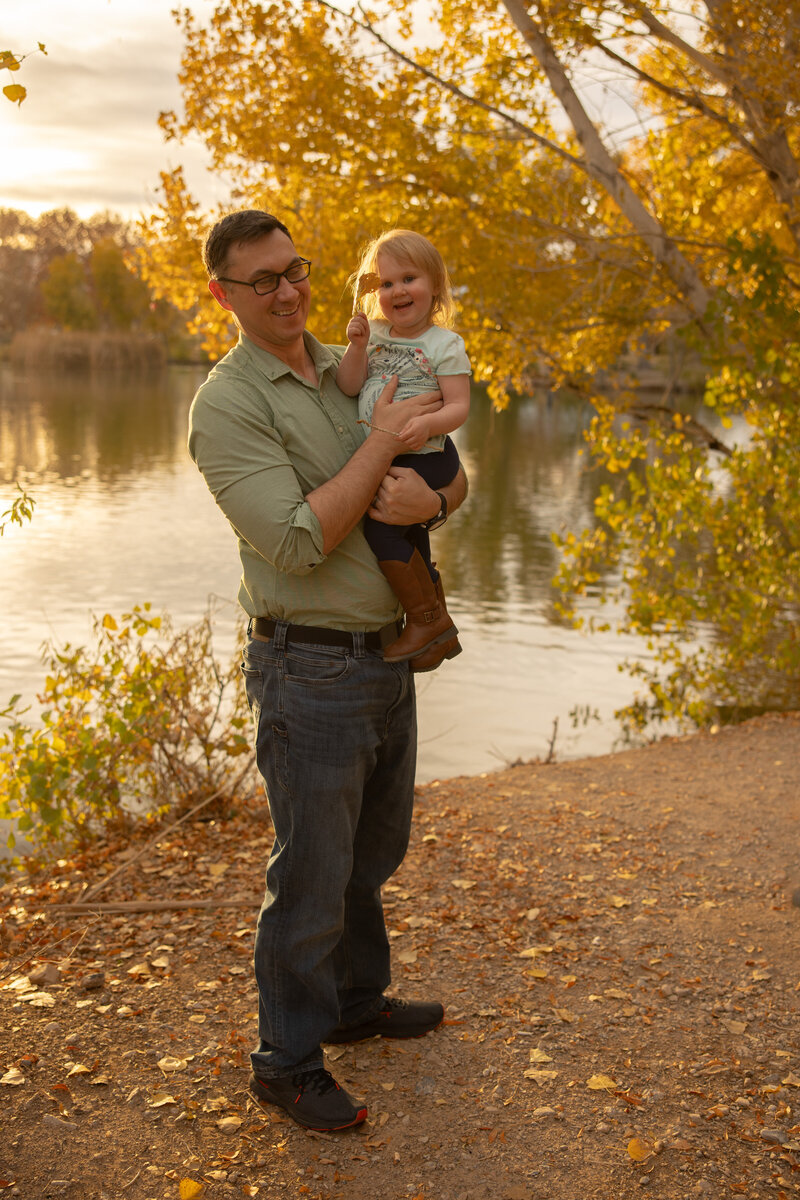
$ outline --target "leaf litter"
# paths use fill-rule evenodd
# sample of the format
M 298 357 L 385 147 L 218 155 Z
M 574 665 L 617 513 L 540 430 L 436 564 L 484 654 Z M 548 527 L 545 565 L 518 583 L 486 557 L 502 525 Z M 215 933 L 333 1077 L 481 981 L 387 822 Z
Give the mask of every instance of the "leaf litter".
M 520 766 L 477 778 L 436 782 L 419 788 L 410 855 L 384 893 L 399 995 L 438 995 L 446 1004 L 446 1023 L 437 1033 L 410 1043 L 374 1041 L 330 1048 L 328 1059 L 339 1081 L 370 1107 L 362 1129 L 339 1136 L 304 1132 L 279 1111 L 266 1113 L 250 1100 L 246 1086 L 258 1008 L 250 974 L 251 940 L 270 837 L 263 803 L 168 833 L 148 854 L 147 869 L 115 876 L 109 901 L 207 900 L 230 866 L 246 901 L 241 907 L 69 915 L 50 908 L 120 867 L 132 841 L 106 844 L 65 862 L 50 879 L 33 877 L 4 888 L 0 997 L 6 1018 L 0 1085 L 4 1129 L 0 1181 L 13 1180 L 21 1195 L 41 1195 L 48 1180 L 72 1182 L 87 1195 L 116 1194 L 135 1200 L 232 1194 L 306 1196 L 316 1200 L 475 1200 L 639 1196 L 643 1180 L 660 1200 L 708 1195 L 800 1196 L 799 910 L 790 900 L 798 884 L 790 851 L 800 823 L 800 719 L 783 716 L 590 761 Z

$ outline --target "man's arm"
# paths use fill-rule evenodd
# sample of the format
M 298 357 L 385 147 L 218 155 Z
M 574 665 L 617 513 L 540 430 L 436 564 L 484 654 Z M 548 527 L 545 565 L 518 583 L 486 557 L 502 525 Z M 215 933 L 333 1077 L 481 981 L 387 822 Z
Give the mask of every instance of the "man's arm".
M 319 522 L 323 537 L 323 553 L 328 554 L 349 534 L 364 514 L 389 472 L 392 460 L 403 448 L 396 435 L 410 415 L 424 415 L 438 409 L 442 405 L 439 393 L 430 393 L 405 400 L 402 404 L 392 405 L 391 400 L 397 386 L 397 377 L 392 377 L 376 403 L 369 436 L 335 476 L 306 495 L 306 501 Z M 438 497 L 424 485 L 435 502 L 438 513 Z M 426 506 L 430 510 L 433 504 L 429 501 Z
M 384 477 L 367 512 L 369 516 L 386 524 L 401 525 L 417 524 L 429 520 L 439 512 L 440 504 L 436 490 L 431 489 L 413 468 L 391 466 Z M 464 501 L 468 492 L 468 481 L 462 466 L 450 483 L 438 489 L 446 498 L 448 515 L 455 511 Z

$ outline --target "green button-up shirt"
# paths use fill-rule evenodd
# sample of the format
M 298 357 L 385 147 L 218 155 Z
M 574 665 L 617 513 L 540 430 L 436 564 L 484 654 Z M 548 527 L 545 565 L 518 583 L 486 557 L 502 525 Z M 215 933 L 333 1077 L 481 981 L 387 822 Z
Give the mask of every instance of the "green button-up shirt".
M 316 366 L 319 383 L 316 387 L 241 334 L 239 342 L 214 368 L 194 398 L 190 414 L 189 449 L 214 498 L 237 534 L 243 571 L 238 599 L 249 616 L 268 616 L 302 624 L 350 630 L 375 630 L 400 616 L 401 609 L 363 535 L 361 523 L 327 556 L 323 553 L 322 529 L 305 496 L 334 476 L 364 440 L 363 428 L 357 424 L 357 399 L 345 396 L 336 386 L 335 374 L 344 349 L 324 346 L 306 332 L 305 343 Z

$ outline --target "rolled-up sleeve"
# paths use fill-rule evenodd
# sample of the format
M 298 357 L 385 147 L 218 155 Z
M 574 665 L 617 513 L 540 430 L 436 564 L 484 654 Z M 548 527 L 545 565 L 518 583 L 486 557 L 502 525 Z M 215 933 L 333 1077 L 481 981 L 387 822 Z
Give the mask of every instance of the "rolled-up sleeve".
M 303 486 L 278 429 L 269 424 L 269 410 L 256 392 L 248 398 L 251 403 L 232 406 L 226 402 L 227 389 L 211 381 L 202 387 L 195 398 L 190 418 L 189 450 L 218 505 L 239 536 L 277 570 L 286 573 L 306 573 L 324 560 L 322 531 L 319 521 L 306 501 Z

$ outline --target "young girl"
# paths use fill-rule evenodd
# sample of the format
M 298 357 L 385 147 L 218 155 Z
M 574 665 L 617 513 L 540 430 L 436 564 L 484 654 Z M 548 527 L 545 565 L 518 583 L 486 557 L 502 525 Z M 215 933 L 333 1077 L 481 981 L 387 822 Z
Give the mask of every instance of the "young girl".
M 456 449 L 447 434 L 462 425 L 468 415 L 470 365 L 462 339 L 448 328 L 455 310 L 445 263 L 436 249 L 424 236 L 408 230 L 393 230 L 378 237 L 365 250 L 353 281 L 356 305 L 365 290 L 365 312 L 355 312 L 345 331 L 349 344 L 338 368 L 337 385 L 347 395 L 359 395 L 359 417 L 370 424 L 375 401 L 392 374 L 399 377 L 394 403 L 425 391 L 440 390 L 444 405 L 430 416 L 411 418 L 397 436 L 409 452 L 394 459 L 394 465 L 414 468 L 434 491 L 452 481 L 460 467 Z M 384 650 L 387 661 L 411 660 L 412 670 L 431 670 L 461 651 L 456 628 L 448 614 L 439 575 L 431 559 L 428 531 L 445 522 L 446 500 L 440 493 L 441 511 L 427 523 L 405 527 L 388 525 L 366 517 L 364 531 L 383 572 L 406 611 L 406 624 L 401 636 Z

